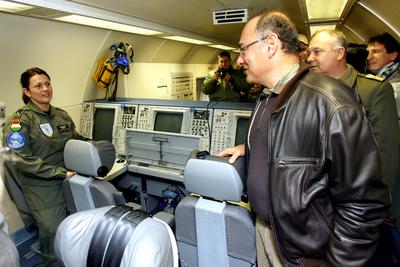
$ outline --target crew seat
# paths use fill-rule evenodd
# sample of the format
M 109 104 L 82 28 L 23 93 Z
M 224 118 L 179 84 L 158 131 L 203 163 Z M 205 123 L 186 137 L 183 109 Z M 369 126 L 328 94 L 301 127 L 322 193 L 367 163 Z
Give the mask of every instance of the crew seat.
M 10 156 L 3 162 L 4 171 L 3 175 L 6 188 L 9 193 L 11 198 L 14 202 L 17 208 L 23 222 L 26 228 L 29 232 L 34 231 L 37 227 L 36 221 L 33 216 L 31 211 L 24 197 L 21 184 L 19 180 L 19 176 L 20 174 L 16 166 L 19 160 L 17 157 L 8 155 Z
M 54 245 L 57 258 L 60 266 L 69 267 L 170 267 L 178 267 L 178 257 L 176 240 L 170 227 L 164 222 L 155 218 L 150 217 L 146 212 L 124 205 L 117 206 L 105 207 L 77 212 L 67 217 L 58 227 Z
M 112 143 L 108 141 L 86 141 L 71 139 L 66 144 L 64 151 L 64 155 L 65 167 L 70 170 L 78 173 L 69 179 L 64 181 L 63 186 L 64 192 L 66 199 L 68 212 L 73 213 L 79 211 L 114 205 L 125 204 L 125 200 L 122 193 L 117 190 L 110 182 L 102 180 L 96 179 L 96 177 L 105 177 L 112 167 L 115 161 L 115 149 Z
M 186 190 L 194 194 L 184 198 L 178 205 L 175 212 L 176 230 L 176 236 L 181 266 L 190 267 L 204 267 L 208 266 L 231 267 L 239 267 L 256 266 L 255 230 L 254 219 L 251 214 L 246 208 L 231 202 L 240 202 L 243 190 L 244 164 L 244 158 L 239 159 L 232 165 L 224 158 L 204 154 L 194 150 L 189 157 L 184 172 L 184 182 Z

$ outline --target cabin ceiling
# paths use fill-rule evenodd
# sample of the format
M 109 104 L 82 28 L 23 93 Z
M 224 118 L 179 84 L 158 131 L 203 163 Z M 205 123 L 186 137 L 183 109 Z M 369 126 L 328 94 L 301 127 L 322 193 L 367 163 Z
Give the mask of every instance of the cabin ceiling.
M 249 19 L 260 11 L 264 9 L 284 10 L 295 23 L 298 31 L 310 36 L 310 32 L 309 25 L 315 23 L 308 20 L 305 5 L 305 0 L 211 0 L 187 0 L 183 1 L 171 0 L 153 0 L 139 1 L 117 0 L 74 0 L 73 2 L 100 8 L 175 28 L 183 30 L 191 33 L 209 37 L 235 47 L 237 45 L 244 23 L 232 24 L 213 25 L 212 11 L 247 8 Z M 400 24 L 397 17 L 400 12 L 398 0 L 349 0 L 348 4 L 343 13 L 341 18 L 337 21 L 338 28 L 344 31 L 351 42 L 364 42 L 371 36 L 382 32 L 387 31 L 395 36 L 399 39 L 399 32 L 395 30 L 399 28 Z M 369 24 L 373 24 L 372 28 L 364 27 Z M 314 24 L 325 24 L 322 20 Z
M 213 11 L 217 11 L 231 9 L 247 8 L 249 18 L 266 8 L 270 9 L 285 10 L 298 27 L 298 31 L 307 33 L 306 20 L 303 18 L 299 3 L 303 1 L 291 0 L 271 0 L 267 1 L 261 0 L 252 1 L 248 0 L 187 0 L 183 1 L 171 0 L 153 0 L 139 1 L 117 0 L 77 0 L 72 2 L 83 4 L 134 17 L 175 28 L 195 34 L 206 36 L 236 47 L 243 27 L 245 23 L 213 25 Z
M 399 0 L 348 0 L 347 4 L 339 19 L 331 20 L 310 21 L 307 16 L 306 0 L 183 0 L 147 0 L 143 1 L 135 0 L 39 0 L 10 0 L 36 6 L 33 10 L 20 13 L 23 15 L 51 19 L 71 13 L 78 12 L 85 13 L 84 9 L 89 8 L 109 12 L 114 18 L 133 21 L 132 25 L 149 29 L 164 32 L 165 35 L 177 35 L 206 41 L 213 39 L 212 43 L 220 42 L 220 44 L 236 47 L 245 23 L 213 25 L 213 12 L 232 9 L 247 9 L 249 19 L 264 9 L 282 10 L 293 20 L 296 25 L 298 32 L 303 33 L 310 37 L 310 26 L 332 24 L 337 24 L 336 28 L 342 30 L 350 42 L 362 43 L 367 41 L 369 37 L 387 31 L 400 41 L 400 21 L 398 17 L 400 10 Z M 64 9 L 62 5 L 70 7 Z

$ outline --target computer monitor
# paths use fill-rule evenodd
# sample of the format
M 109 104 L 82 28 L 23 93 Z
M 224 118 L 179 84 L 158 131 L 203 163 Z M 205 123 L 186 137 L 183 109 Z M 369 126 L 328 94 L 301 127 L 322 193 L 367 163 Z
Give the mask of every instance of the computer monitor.
M 167 112 L 157 111 L 155 114 L 154 131 L 168 132 L 173 133 L 181 133 L 182 124 L 183 118 L 183 113 L 179 112 Z
M 107 140 L 111 142 L 113 142 L 113 130 L 114 122 L 116 111 L 116 107 L 110 106 L 95 106 L 95 108 L 93 120 L 93 140 Z
M 245 143 L 247 135 L 250 122 L 250 119 L 247 117 L 238 117 L 236 123 L 235 143 L 235 145 L 236 145 Z

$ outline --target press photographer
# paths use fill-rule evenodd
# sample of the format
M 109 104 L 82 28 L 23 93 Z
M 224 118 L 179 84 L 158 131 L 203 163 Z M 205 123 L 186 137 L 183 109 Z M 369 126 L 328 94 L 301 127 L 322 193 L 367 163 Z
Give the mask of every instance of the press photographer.
M 204 94 L 209 95 L 210 101 L 234 101 L 232 102 L 246 101 L 248 92 L 251 87 L 246 81 L 244 72 L 240 69 L 236 69 L 232 67 L 231 61 L 231 57 L 230 53 L 226 51 L 221 51 L 218 56 L 218 69 L 210 72 L 202 85 L 202 90 Z

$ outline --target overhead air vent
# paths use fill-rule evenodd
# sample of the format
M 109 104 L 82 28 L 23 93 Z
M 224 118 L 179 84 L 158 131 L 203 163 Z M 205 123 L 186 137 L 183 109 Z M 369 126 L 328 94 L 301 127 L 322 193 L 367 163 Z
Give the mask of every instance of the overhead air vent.
M 243 23 L 247 22 L 248 18 L 248 13 L 247 9 L 230 9 L 232 10 L 227 10 L 217 11 L 213 12 L 213 24 L 217 25 L 218 24 L 224 24 L 239 23 Z

